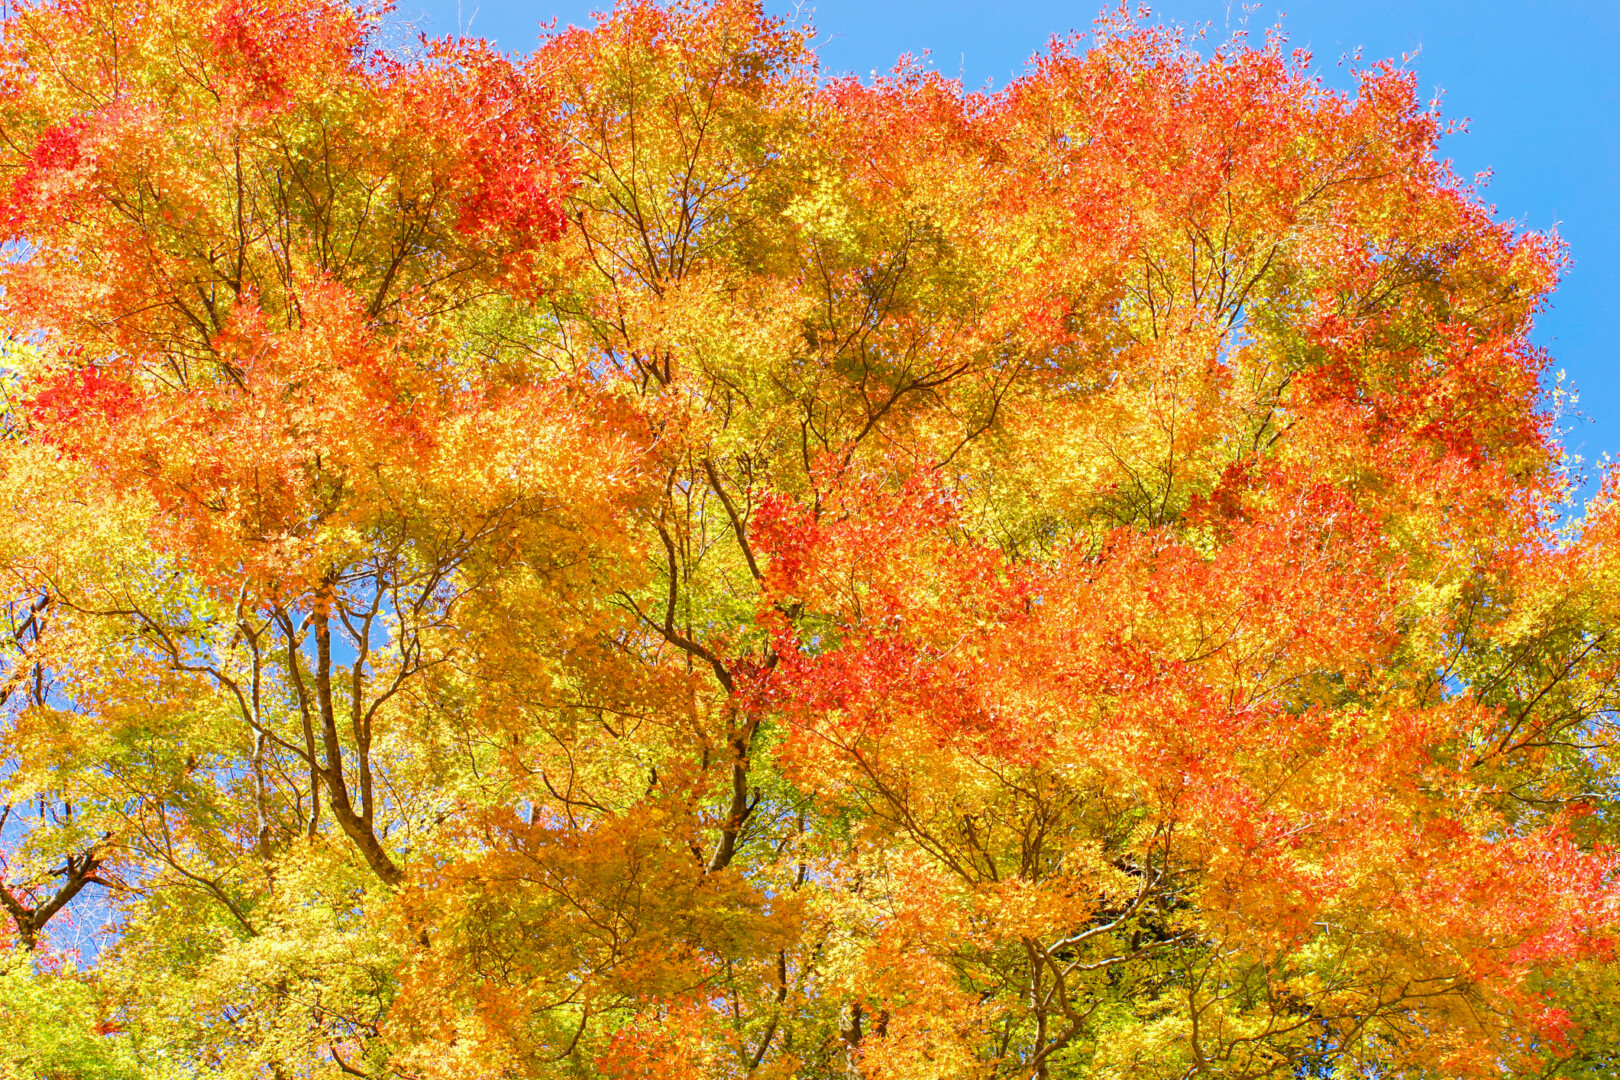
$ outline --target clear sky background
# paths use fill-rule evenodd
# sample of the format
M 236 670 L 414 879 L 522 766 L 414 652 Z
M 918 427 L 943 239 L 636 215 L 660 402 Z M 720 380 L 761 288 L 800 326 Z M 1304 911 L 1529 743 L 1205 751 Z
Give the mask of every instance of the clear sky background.
M 1574 264 L 1534 335 L 1578 389 L 1583 420 L 1571 423 L 1565 443 L 1590 463 L 1606 453 L 1620 459 L 1620 80 L 1620 0 L 1515 0 L 1283 0 L 1262 6 L 1213 0 L 1168 0 L 1153 5 L 1153 19 L 1207 28 L 1213 42 L 1246 24 L 1255 39 L 1280 16 L 1292 46 L 1308 48 L 1329 85 L 1351 87 L 1346 55 L 1360 49 L 1366 60 L 1409 55 L 1425 92 L 1442 91 L 1446 117 L 1468 119 L 1469 131 L 1444 141 L 1442 151 L 1465 177 L 1489 168 L 1494 175 L 1483 194 L 1501 216 L 1533 229 L 1558 228 Z M 818 30 L 819 54 L 828 73 L 887 71 L 901 53 L 929 52 L 932 65 L 975 88 L 1009 82 L 1052 35 L 1089 29 L 1101 6 L 1096 0 L 971 0 L 870 2 L 822 0 L 799 7 Z M 432 37 L 461 31 L 489 39 L 505 51 L 526 52 L 535 47 L 541 22 L 586 25 L 610 0 L 399 0 L 398 14 Z M 795 9 L 783 0 L 767 0 L 768 9 L 786 15 Z

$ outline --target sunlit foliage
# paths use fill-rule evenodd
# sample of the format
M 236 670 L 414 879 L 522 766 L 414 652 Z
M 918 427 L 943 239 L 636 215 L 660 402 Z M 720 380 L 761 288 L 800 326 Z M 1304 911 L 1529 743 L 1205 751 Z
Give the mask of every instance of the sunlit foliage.
M 1502 224 L 1438 155 L 1445 124 L 1406 69 L 1371 64 L 1348 95 L 1326 87 L 1278 35 L 1209 46 L 1119 15 L 1051 48 L 1002 91 L 977 93 L 909 62 L 871 82 L 820 74 L 807 28 L 741 0 L 620 6 L 516 59 L 464 40 L 382 49 L 383 12 L 331 0 L 38 0 L 9 16 L 0 48 L 0 316 L 4 321 L 4 787 L 0 1077 L 780 1078 L 1613 1076 L 1616 1060 L 1614 729 L 1620 530 L 1612 483 L 1573 525 L 1546 356 L 1528 335 L 1564 264 L 1558 239 Z M 64 927 L 96 912 L 111 919 L 94 963 L 75 964 Z

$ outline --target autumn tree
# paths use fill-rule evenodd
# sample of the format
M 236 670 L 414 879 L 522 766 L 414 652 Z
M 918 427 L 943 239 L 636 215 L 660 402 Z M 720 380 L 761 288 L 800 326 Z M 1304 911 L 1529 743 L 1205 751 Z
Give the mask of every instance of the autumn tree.
M 1501 223 L 1437 155 L 1445 125 L 1407 70 L 1376 63 L 1340 94 L 1276 35 L 1212 47 L 1120 15 L 1052 47 L 1002 91 L 975 93 L 909 61 L 871 82 L 822 75 L 804 27 L 747 2 L 629 3 L 516 59 L 463 39 L 383 49 L 384 11 L 323 0 L 38 0 L 6 19 L 0 67 L 5 412 L 3 894 L 15 955 L 0 975 L 0 1033 L 25 1030 L 3 1076 L 780 1077 L 1599 1076 L 1614 1065 L 1614 762 L 1620 525 L 1612 479 L 1579 520 L 1532 320 L 1563 268 L 1559 241 Z M 64 964 L 53 923 L 94 895 L 113 926 L 92 970 Z

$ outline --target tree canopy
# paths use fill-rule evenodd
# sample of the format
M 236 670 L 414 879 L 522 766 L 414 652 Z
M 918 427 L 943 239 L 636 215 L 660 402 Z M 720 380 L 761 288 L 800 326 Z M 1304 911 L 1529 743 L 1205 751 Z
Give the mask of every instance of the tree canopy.
M 1212 46 L 1120 13 L 1053 45 L 1003 90 L 974 92 L 910 60 L 867 82 L 820 72 L 807 27 L 746 0 L 631 0 L 516 57 L 464 39 L 385 49 L 384 11 L 336 0 L 32 0 L 6 18 L 0 43 L 0 262 L 3 660 L 0 1078 L 1051 1078 L 1613 1076 L 1620 1058 L 1615 720 L 1620 630 L 1620 511 L 1612 478 L 1578 518 L 1548 356 L 1528 336 L 1565 263 L 1559 240 L 1504 224 L 1437 153 L 1448 126 L 1407 69 L 1375 62 L 1339 93 L 1276 33 Z M 113 927 L 93 965 L 75 963 L 65 926 L 93 900 Z

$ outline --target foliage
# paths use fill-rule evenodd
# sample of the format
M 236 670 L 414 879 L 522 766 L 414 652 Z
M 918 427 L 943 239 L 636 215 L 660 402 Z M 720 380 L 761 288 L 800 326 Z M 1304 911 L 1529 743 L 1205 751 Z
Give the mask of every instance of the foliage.
M 1620 625 L 1620 480 L 1571 525 L 1545 356 L 1527 337 L 1564 264 L 1558 239 L 1502 224 L 1436 154 L 1445 125 L 1407 70 L 1376 63 L 1338 94 L 1275 34 L 1197 54 L 1181 35 L 1116 15 L 1053 47 L 1003 91 L 974 93 L 908 61 L 872 82 L 822 77 L 804 28 L 744 0 L 623 4 L 515 59 L 460 39 L 382 50 L 382 12 L 329 0 L 37 0 L 6 20 L 0 60 L 5 428 L 4 889 L 15 956 L 2 980 L 12 1076 L 778 1077 L 1608 1076 L 1616 1052 L 1615 631 Z M 91 973 L 54 969 L 61 917 L 104 896 L 114 927 Z
M 36 973 L 22 956 L 8 956 L 0 973 L 0 1038 L 6 1048 L 0 1062 L 0 1076 L 7 1080 L 138 1080 L 143 1074 L 129 1036 L 104 1020 L 94 987 L 72 972 Z

